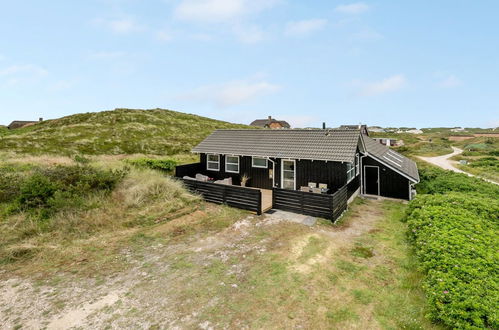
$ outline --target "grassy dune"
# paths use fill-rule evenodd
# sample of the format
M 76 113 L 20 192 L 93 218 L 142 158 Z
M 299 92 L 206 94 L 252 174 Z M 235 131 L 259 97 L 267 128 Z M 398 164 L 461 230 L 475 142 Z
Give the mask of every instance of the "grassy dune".
M 0 151 L 8 152 L 36 154 L 56 154 L 69 155 L 77 153 L 91 155 L 102 155 L 131 154 L 140 153 L 145 154 L 168 155 L 186 153 L 215 129 L 230 128 L 249 128 L 249 126 L 229 123 L 189 114 L 160 109 L 147 110 L 115 109 L 117 110 L 72 115 L 58 119 L 45 121 L 25 128 L 9 131 L 5 129 L 0 129 Z

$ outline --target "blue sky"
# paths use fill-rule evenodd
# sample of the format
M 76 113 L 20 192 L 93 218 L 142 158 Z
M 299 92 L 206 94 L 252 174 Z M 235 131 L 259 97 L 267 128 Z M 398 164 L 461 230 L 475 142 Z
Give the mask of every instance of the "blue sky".
M 494 0 L 376 1 L 222 0 L 141 0 L 28 1 L 2 1 L 0 16 L 0 125 L 15 119 L 54 118 L 80 112 L 92 112 L 120 107 L 135 108 L 166 108 L 234 122 L 246 123 L 269 115 L 290 121 L 294 126 L 319 126 L 324 121 L 331 125 L 365 123 L 370 125 L 423 127 L 436 126 L 476 126 L 487 127 L 499 125 L 499 2 Z

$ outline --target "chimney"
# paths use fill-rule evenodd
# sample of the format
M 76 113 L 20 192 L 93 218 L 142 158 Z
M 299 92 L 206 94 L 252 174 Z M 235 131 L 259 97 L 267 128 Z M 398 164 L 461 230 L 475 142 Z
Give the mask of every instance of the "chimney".
M 39 119 L 39 122 L 43 121 L 43 118 L 41 116 Z
M 322 127 L 323 131 L 324 130 L 326 129 L 326 124 L 327 123 L 323 122 Z
M 269 122 L 272 118 L 271 116 L 268 116 L 268 117 Z

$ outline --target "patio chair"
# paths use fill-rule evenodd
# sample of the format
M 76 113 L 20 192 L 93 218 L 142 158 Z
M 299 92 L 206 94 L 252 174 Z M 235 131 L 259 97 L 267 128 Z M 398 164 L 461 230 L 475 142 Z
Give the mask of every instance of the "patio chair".
M 322 193 L 322 190 L 319 188 L 312 188 L 312 192 L 315 193 L 320 193 L 318 194 Z
M 327 189 L 328 187 L 328 185 L 327 184 L 319 183 L 319 186 L 318 187 L 322 189 Z
M 300 191 L 305 192 L 310 192 L 310 187 L 306 186 L 301 186 L 300 189 Z
M 196 177 L 195 175 L 196 180 L 204 182 L 207 182 L 208 180 L 208 176 L 203 175 L 198 173 L 197 175 L 196 173 Z
M 313 182 L 308 182 L 308 187 L 311 188 L 316 188 L 317 187 L 317 183 Z
M 184 176 L 183 179 L 197 180 L 195 178 L 187 176 Z

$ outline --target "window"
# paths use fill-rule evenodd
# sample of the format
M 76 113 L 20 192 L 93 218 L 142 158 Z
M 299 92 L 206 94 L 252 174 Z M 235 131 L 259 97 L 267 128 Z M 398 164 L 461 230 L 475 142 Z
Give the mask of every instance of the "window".
M 259 168 L 266 168 L 268 167 L 268 163 L 266 158 L 254 157 L 252 157 L 252 167 Z
M 358 163 L 360 163 L 359 159 L 359 155 L 357 152 L 355 160 L 355 176 L 358 176 L 359 174 L 359 168 L 360 164 Z
M 220 156 L 211 154 L 207 155 L 207 168 L 208 170 L 219 171 L 220 169 Z
M 347 163 L 347 182 L 350 182 L 355 176 L 355 168 L 354 164 L 351 163 Z
M 226 172 L 235 173 L 239 173 L 239 157 L 237 156 L 226 156 L 226 160 L 225 169 Z
M 290 189 L 295 190 L 295 161 L 293 160 L 282 160 L 281 167 L 281 181 L 282 179 L 281 185 L 283 189 Z

